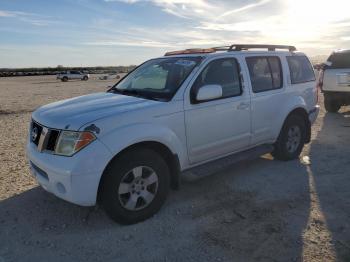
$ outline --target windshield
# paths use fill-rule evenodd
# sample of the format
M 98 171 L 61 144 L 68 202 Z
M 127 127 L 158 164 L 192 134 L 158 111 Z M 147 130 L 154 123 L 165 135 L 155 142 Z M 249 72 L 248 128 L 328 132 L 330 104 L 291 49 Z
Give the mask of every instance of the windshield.
M 111 91 L 121 93 L 127 95 L 131 95 L 143 97 L 149 99 L 168 101 L 174 96 L 176 92 L 183 82 L 202 59 L 202 57 L 170 57 L 168 58 L 161 58 L 147 61 L 128 75 L 112 88 Z

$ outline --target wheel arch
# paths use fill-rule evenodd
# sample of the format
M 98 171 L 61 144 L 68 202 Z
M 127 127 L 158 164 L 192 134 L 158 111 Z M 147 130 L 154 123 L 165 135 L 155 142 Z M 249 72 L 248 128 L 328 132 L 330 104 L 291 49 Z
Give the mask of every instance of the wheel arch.
M 142 141 L 128 146 L 119 152 L 109 161 L 104 170 L 100 179 L 98 189 L 97 196 L 97 200 L 101 199 L 100 198 L 101 189 L 105 175 L 105 171 L 108 169 L 112 162 L 117 160 L 121 155 L 128 151 L 132 150 L 136 150 L 140 148 L 146 148 L 154 151 L 160 155 L 164 159 L 167 164 L 169 168 L 171 179 L 171 188 L 175 190 L 179 189 L 180 181 L 180 171 L 181 173 L 180 163 L 178 155 L 173 153 L 168 146 L 160 142 L 156 141 Z
M 306 134 L 305 143 L 309 143 L 311 140 L 311 122 L 310 122 L 308 113 L 304 107 L 297 107 L 292 110 L 291 110 L 285 119 L 282 126 L 281 125 L 280 131 L 280 133 L 284 125 L 287 120 L 291 115 L 295 115 L 300 116 L 304 119 L 306 128 Z

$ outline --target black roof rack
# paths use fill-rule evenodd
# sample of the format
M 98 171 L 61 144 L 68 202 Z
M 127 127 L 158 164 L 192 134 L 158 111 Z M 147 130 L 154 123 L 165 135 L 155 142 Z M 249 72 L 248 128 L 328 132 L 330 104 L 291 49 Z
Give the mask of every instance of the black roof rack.
M 214 51 L 229 51 L 231 47 L 232 46 L 223 46 L 219 47 L 215 47 L 211 48 L 216 50 Z
M 269 51 L 274 51 L 277 49 L 286 49 L 292 52 L 297 50 L 295 46 L 281 45 L 273 45 L 253 44 L 234 44 L 234 45 L 209 48 L 202 49 L 198 48 L 194 49 L 188 49 L 176 51 L 168 52 L 164 55 L 167 56 L 177 55 L 184 54 L 189 54 L 210 53 L 214 53 L 218 51 L 228 51 L 226 52 L 235 51 L 240 51 L 252 49 L 266 49 Z
M 274 51 L 277 49 L 286 49 L 292 52 L 297 50 L 295 46 L 281 45 L 272 45 L 254 44 L 235 44 L 228 47 L 230 48 L 225 50 L 230 51 L 239 51 L 253 49 L 268 49 L 268 51 Z

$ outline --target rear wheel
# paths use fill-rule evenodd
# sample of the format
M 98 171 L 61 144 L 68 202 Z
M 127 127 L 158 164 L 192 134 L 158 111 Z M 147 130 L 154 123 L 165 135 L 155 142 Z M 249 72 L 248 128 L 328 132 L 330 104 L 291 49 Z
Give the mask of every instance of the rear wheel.
M 325 94 L 324 97 L 324 103 L 326 111 L 329 112 L 334 113 L 338 112 L 341 106 L 341 105 L 335 98 L 328 94 Z
M 133 224 L 144 220 L 154 215 L 160 209 L 166 198 L 170 184 L 170 173 L 167 165 L 161 156 L 152 150 L 139 148 L 134 150 L 128 151 L 119 157 L 110 164 L 106 170 L 103 178 L 101 190 L 101 198 L 102 204 L 107 214 L 115 221 L 124 224 Z
M 82 79 L 83 81 L 87 81 L 88 80 L 88 76 L 84 76 Z
M 292 115 L 287 118 L 284 124 L 280 134 L 275 144 L 275 148 L 272 154 L 276 159 L 282 160 L 286 161 L 298 158 L 300 154 L 305 143 L 306 137 L 306 125 L 305 121 L 303 117 L 298 115 Z
M 66 76 L 62 78 L 63 83 L 64 82 L 67 82 L 68 80 L 68 76 L 67 78 Z

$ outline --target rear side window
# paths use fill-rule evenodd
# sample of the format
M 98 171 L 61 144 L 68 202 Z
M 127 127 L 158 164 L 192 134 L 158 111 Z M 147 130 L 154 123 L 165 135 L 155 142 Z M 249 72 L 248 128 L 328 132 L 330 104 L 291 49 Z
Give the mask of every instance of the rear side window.
M 333 53 L 327 60 L 329 63 L 330 61 L 330 66 L 327 66 L 327 68 L 333 69 L 350 68 L 350 52 L 345 52 L 347 53 L 341 52 L 339 53 Z
M 211 85 L 213 84 L 222 86 L 223 93 L 222 98 L 237 96 L 241 95 L 242 91 L 240 79 L 240 72 L 238 63 L 236 59 L 232 58 L 225 58 L 223 59 L 218 59 L 211 62 L 207 65 L 198 77 L 195 82 L 191 90 L 191 95 L 192 100 L 200 88 L 206 85 Z
M 303 83 L 311 81 L 315 81 L 315 76 L 313 68 L 306 56 L 287 56 L 287 61 L 289 66 L 291 81 L 292 84 L 296 84 Z
M 283 84 L 282 69 L 280 59 L 277 57 L 270 56 L 272 57 L 247 57 L 246 59 L 250 75 L 253 92 L 256 93 L 282 88 Z

